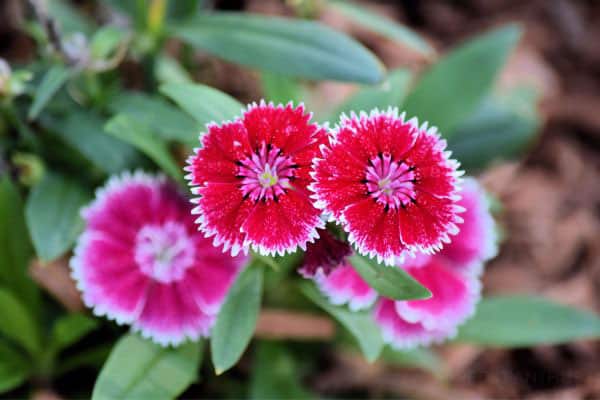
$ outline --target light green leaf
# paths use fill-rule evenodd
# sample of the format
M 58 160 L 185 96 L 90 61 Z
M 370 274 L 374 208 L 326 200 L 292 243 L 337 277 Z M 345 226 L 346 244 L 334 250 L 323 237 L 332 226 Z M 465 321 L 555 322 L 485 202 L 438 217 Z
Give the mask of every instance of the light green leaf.
M 513 25 L 494 30 L 466 43 L 453 51 L 431 67 L 424 75 L 413 90 L 407 97 L 403 107 L 409 117 L 417 116 L 420 121 L 427 121 L 432 125 L 437 126 L 443 134 L 451 130 L 471 114 L 488 94 L 498 74 L 505 63 L 508 56 L 517 43 L 521 32 L 519 28 Z
M 0 176 L 0 285 L 9 289 L 18 296 L 22 303 L 26 305 L 31 312 L 37 312 L 39 304 L 39 291 L 27 273 L 28 264 L 33 254 L 33 250 L 25 222 L 23 202 L 16 188 L 7 175 Z
M 300 372 L 293 357 L 284 345 L 277 343 L 264 341 L 260 341 L 257 345 L 254 355 L 251 380 L 250 385 L 250 398 L 255 399 L 309 399 L 314 397 L 304 389 L 300 381 Z
M 348 258 L 349 262 L 367 283 L 382 296 L 397 300 L 426 299 L 432 296 L 430 291 L 415 280 L 403 270 L 401 268 L 386 266 L 375 261 L 367 257 L 356 254 Z
M 320 80 L 327 79 L 368 83 L 376 83 L 382 79 L 384 69 L 381 63 L 374 55 L 353 39 L 316 22 L 248 14 L 222 12 L 209 14 L 199 15 L 180 26 L 172 27 L 173 34 L 193 45 L 230 61 L 280 74 Z
M 95 384 L 92 396 L 92 400 L 133 399 L 174 399 L 180 394 L 196 379 L 201 355 L 201 343 L 186 343 L 176 348 L 162 347 L 148 340 L 145 340 L 134 334 L 129 334 L 120 339 L 114 347 Z
M 428 42 L 413 31 L 406 27 L 397 23 L 390 19 L 376 13 L 370 11 L 350 1 L 345 0 L 341 1 L 338 0 L 330 2 L 330 6 L 351 20 L 365 27 L 390 39 L 399 42 L 416 51 L 425 55 L 431 55 L 435 52 Z
M 16 296 L 4 288 L 0 288 L 0 333 L 6 337 L 23 346 L 32 356 L 36 356 L 40 352 L 41 346 L 38 327 L 29 312 Z
M 30 374 L 30 362 L 26 357 L 3 341 L 0 341 L 0 393 L 6 392 L 18 387 L 27 379 Z
M 75 343 L 98 327 L 98 322 L 92 318 L 82 314 L 69 314 L 60 318 L 54 323 L 52 331 L 52 345 L 57 352 Z
M 532 142 L 539 131 L 540 121 L 537 109 L 537 96 L 531 91 L 522 89 L 502 96 L 498 95 L 487 98 L 471 116 L 446 135 L 448 139 L 448 147 L 453 153 L 453 157 L 461 161 L 461 167 L 471 172 L 485 168 L 490 163 L 499 159 L 509 159 L 520 155 Z
M 131 144 L 147 155 L 169 175 L 177 181 L 182 181 L 182 172 L 170 154 L 165 143 L 157 137 L 149 127 L 123 114 L 119 114 L 108 121 L 105 127 L 106 131 L 119 139 Z
M 179 61 L 165 54 L 156 56 L 155 70 L 156 78 L 160 84 L 175 83 L 193 83 L 193 80 L 191 76 L 179 62 Z
M 95 25 L 93 21 L 88 18 L 85 14 L 81 13 L 78 9 L 71 5 L 71 2 L 63 0 L 51 0 L 44 3 L 48 6 L 48 14 L 57 21 L 60 29 L 61 33 L 69 35 L 77 32 L 87 34 L 91 33 Z
M 240 116 L 244 106 L 232 97 L 220 91 L 205 85 L 197 84 L 167 84 L 160 87 L 160 92 L 171 99 L 203 126 L 211 122 L 221 122 L 226 120 L 230 120 L 237 116 Z
M 140 123 L 153 128 L 161 139 L 168 141 L 175 140 L 182 143 L 197 145 L 198 141 L 198 135 L 204 127 L 189 116 L 161 98 L 152 96 L 139 92 L 122 91 L 118 94 L 109 105 L 109 109 L 116 114 L 124 114 Z
M 289 77 L 262 71 L 261 76 L 262 87 L 265 100 L 274 102 L 276 104 L 280 103 L 282 104 L 286 104 L 291 101 L 295 104 L 299 104 L 302 99 L 302 89 L 297 80 Z
M 398 107 L 402 102 L 408 91 L 411 79 L 411 75 L 410 71 L 403 69 L 399 69 L 390 72 L 386 80 L 377 86 L 366 86 L 360 90 L 338 108 L 333 115 L 332 120 L 338 120 L 342 113 L 349 113 L 353 110 L 357 115 L 361 111 L 368 112 L 376 107 L 382 110 L 386 109 L 391 106 Z
M 114 26 L 106 26 L 99 29 L 93 36 L 90 43 L 90 52 L 93 59 L 100 60 L 106 59 L 112 56 L 119 46 L 127 37 L 127 32 Z
M 40 84 L 35 92 L 34 99 L 28 113 L 28 118 L 32 120 L 36 119 L 39 114 L 59 89 L 60 89 L 70 76 L 70 72 L 64 65 L 55 65 L 48 70 L 43 77 Z
M 217 374 L 221 374 L 230 368 L 239 360 L 249 343 L 254 332 L 260 308 L 262 292 L 263 276 L 263 268 L 255 267 L 251 264 L 238 276 L 229 293 L 220 311 L 211 335 L 211 352 L 213 365 Z
M 313 302 L 330 314 L 352 333 L 359 345 L 366 359 L 370 362 L 375 361 L 382 350 L 384 345 L 379 328 L 375 324 L 370 313 L 365 311 L 357 312 L 351 311 L 345 307 L 333 305 L 318 292 L 314 285 L 304 282 L 301 286 L 302 292 Z
M 25 211 L 27 224 L 38 257 L 45 261 L 50 261 L 59 257 L 69 250 L 83 227 L 83 221 L 80 216 L 80 208 L 91 199 L 91 195 L 76 182 L 57 174 L 47 173 L 42 181 L 32 189 L 28 197 Z
M 600 317 L 591 313 L 555 303 L 538 297 L 523 296 L 490 297 L 481 301 L 478 306 L 475 316 L 464 324 L 459 330 L 457 340 L 464 342 L 495 346 L 514 347 L 530 346 L 534 345 L 563 343 L 586 338 L 600 338 Z
M 96 113 L 79 108 L 71 108 L 65 118 L 45 117 L 39 118 L 42 125 L 53 132 L 69 145 L 80 152 L 83 156 L 101 170 L 109 174 L 117 173 L 123 170 L 135 168 L 141 161 L 141 156 L 132 146 L 105 133 L 104 128 L 105 121 Z

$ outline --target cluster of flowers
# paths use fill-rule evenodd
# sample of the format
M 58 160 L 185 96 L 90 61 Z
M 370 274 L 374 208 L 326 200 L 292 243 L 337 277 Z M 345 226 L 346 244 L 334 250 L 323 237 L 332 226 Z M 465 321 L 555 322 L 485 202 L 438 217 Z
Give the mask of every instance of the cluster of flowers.
M 70 267 L 86 304 L 96 313 L 130 326 L 164 346 L 208 335 L 232 281 L 247 261 L 249 248 L 263 255 L 281 255 L 301 249 L 307 251 L 300 273 L 316 280 L 322 291 L 336 304 L 348 303 L 353 310 L 371 307 L 378 295 L 360 278 L 346 260 L 353 244 L 357 252 L 404 269 L 433 293 L 433 299 L 397 302 L 381 298 L 375 308 L 375 316 L 387 340 L 401 347 L 427 343 L 447 337 L 471 313 L 479 293 L 478 276 L 482 263 L 494 253 L 493 225 L 483 193 L 473 180 L 467 180 L 462 199 L 459 193 L 461 180 L 457 162 L 449 158 L 445 142 L 428 124 L 418 125 L 416 119 L 406 120 L 394 110 L 343 117 L 335 131 L 312 122 L 302 106 L 276 106 L 262 102 L 251 106 L 235 121 L 209 125 L 201 146 L 189 159 L 186 169 L 193 193 L 192 206 L 184 194 L 164 178 L 138 172 L 111 178 L 92 204 L 82 212 L 87 227 L 78 242 Z M 325 228 L 328 219 L 342 225 L 348 243 L 331 236 Z

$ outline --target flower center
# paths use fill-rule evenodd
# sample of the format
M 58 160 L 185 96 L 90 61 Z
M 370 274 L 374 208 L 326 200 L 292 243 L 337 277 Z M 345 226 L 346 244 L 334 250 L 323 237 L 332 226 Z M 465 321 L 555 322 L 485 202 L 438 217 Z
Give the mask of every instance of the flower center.
M 187 269 L 193 265 L 195 256 L 194 244 L 189 236 L 185 227 L 179 223 L 172 220 L 161 225 L 146 225 L 137 234 L 134 259 L 143 273 L 157 281 L 164 283 L 168 283 L 182 279 Z
M 244 197 L 248 197 L 254 201 L 263 200 L 276 200 L 278 196 L 285 193 L 285 190 L 291 187 L 290 183 L 294 178 L 294 171 L 297 166 L 294 163 L 291 158 L 282 154 L 281 150 L 273 146 L 263 144 L 258 151 L 245 159 L 238 162 L 239 169 L 238 176 L 241 180 L 241 187 Z
M 366 172 L 365 182 L 369 193 L 376 201 L 384 205 L 388 208 L 397 209 L 404 206 L 415 200 L 415 191 L 414 186 L 416 175 L 413 168 L 402 161 L 392 161 L 391 155 L 380 154 L 370 160 Z

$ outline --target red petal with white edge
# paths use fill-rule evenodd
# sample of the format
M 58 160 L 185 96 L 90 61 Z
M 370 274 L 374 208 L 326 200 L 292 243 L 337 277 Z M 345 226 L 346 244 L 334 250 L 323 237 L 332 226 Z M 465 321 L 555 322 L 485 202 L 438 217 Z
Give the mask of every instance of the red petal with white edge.
M 410 204 L 405 208 L 399 210 L 400 228 L 400 234 L 402 242 L 408 246 L 415 247 L 427 253 L 431 253 L 442 248 L 442 242 L 449 242 L 448 234 L 456 234 L 458 231 L 456 224 L 459 220 L 455 208 L 455 204 L 450 198 L 440 198 L 434 197 L 424 192 L 418 192 L 416 202 Z
M 346 229 L 349 233 L 349 241 L 355 244 L 360 253 L 367 254 L 372 257 L 377 257 L 378 261 L 392 264 L 396 257 L 402 257 L 408 248 L 400 241 L 398 212 L 394 210 L 385 210 L 383 205 L 376 203 L 372 198 L 368 198 L 350 206 L 343 213 L 343 219 Z
M 270 144 L 280 149 L 285 153 L 291 155 L 298 151 L 310 143 L 308 139 L 313 136 L 319 128 L 316 124 L 310 124 L 311 115 L 306 113 L 303 106 L 299 106 L 295 108 L 290 104 L 286 106 L 269 104 L 262 103 L 255 106 L 250 106 L 248 110 L 244 113 L 242 121 L 248 132 L 249 141 L 254 149 L 258 148 L 264 143 Z
M 305 250 L 307 242 L 312 241 L 318 237 L 317 228 L 323 228 L 324 224 L 319 217 L 320 212 L 314 208 L 306 195 L 290 189 L 285 195 L 279 197 L 278 201 L 259 201 L 246 220 L 242 227 L 242 231 L 247 235 L 247 240 L 252 243 L 252 248 L 264 255 L 283 254 L 288 251 L 293 251 L 299 246 Z
M 190 158 L 190 166 L 187 170 L 191 171 L 191 184 L 196 185 L 202 185 L 208 182 L 230 182 L 235 181 L 238 168 L 235 163 L 239 160 L 245 158 L 247 154 L 251 151 L 251 147 L 248 141 L 248 135 L 243 124 L 237 121 L 235 122 L 227 123 L 222 126 L 210 125 L 207 134 L 202 137 L 203 148 Z
M 223 251 L 231 250 L 232 255 L 236 255 L 241 249 L 247 252 L 247 245 L 245 242 L 245 235 L 241 232 L 241 228 L 255 206 L 249 199 L 244 200 L 237 184 L 221 183 L 210 183 L 203 187 L 199 191 L 200 197 L 194 213 L 202 214 L 197 221 L 207 237 L 215 236 L 213 244 L 217 246 L 223 244 L 224 246 Z

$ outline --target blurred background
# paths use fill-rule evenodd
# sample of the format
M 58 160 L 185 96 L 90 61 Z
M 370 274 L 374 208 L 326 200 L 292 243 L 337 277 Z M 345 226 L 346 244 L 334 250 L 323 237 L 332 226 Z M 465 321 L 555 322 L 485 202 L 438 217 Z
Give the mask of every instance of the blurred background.
M 478 176 L 497 201 L 497 213 L 504 238 L 499 254 L 487 267 L 484 277 L 484 294 L 531 293 L 597 313 L 600 309 L 600 2 L 594 0 L 439 0 L 355 1 L 374 14 L 399 22 L 417 32 L 433 51 L 418 51 L 356 22 L 343 7 L 331 6 L 317 0 L 225 0 L 204 2 L 215 9 L 315 19 L 360 41 L 381 60 L 389 71 L 416 76 L 455 46 L 488 30 L 509 23 L 518 23 L 523 34 L 495 83 L 494 93 L 527 93 L 514 101 L 490 104 L 457 128 L 462 133 L 449 143 L 469 172 Z M 288 343 L 289 351 L 301 354 L 293 362 L 274 348 L 264 348 L 258 360 L 244 359 L 236 369 L 216 380 L 206 366 L 206 379 L 192 386 L 182 397 L 243 397 L 252 368 L 278 369 L 295 377 L 293 387 L 284 389 L 298 397 L 308 391 L 321 397 L 447 399 L 507 398 L 530 399 L 600 399 L 600 346 L 597 341 L 583 340 L 561 345 L 545 345 L 515 349 L 491 349 L 468 344 L 441 345 L 415 362 L 392 356 L 370 365 L 357 353 L 334 350 L 324 343 Z M 216 88 L 245 103 L 265 97 L 280 101 L 287 96 L 304 101 L 321 121 L 347 108 L 364 100 L 355 95 L 365 88 L 357 84 L 328 81 L 292 83 L 285 79 L 231 63 L 202 51 L 189 50 L 179 39 L 167 39 L 164 53 L 186 65 L 185 74 L 166 61 L 158 73 L 179 75 Z M 0 56 L 16 71 L 25 66 L 34 71 L 39 62 L 40 42 L 46 28 L 34 5 L 43 1 L 0 0 Z M 118 81 L 118 86 L 132 90 L 156 91 L 148 81 L 144 46 L 154 45 L 137 39 L 126 55 L 117 48 L 107 62 L 112 79 L 89 80 L 87 90 L 97 90 L 105 100 L 114 94 L 104 83 Z M 62 32 L 86 32 L 86 23 L 126 25 L 123 15 L 129 1 L 61 0 L 53 11 L 61 23 Z M 82 310 L 79 297 L 67 275 L 64 258 L 47 265 L 29 264 L 29 274 L 55 304 L 49 315 L 60 309 Z M 97 366 L 75 366 L 54 382 L 51 392 L 42 384 L 8 393 L 11 398 L 33 393 L 38 398 L 76 397 L 89 392 L 97 373 Z M 10 140 L 1 140 L 0 168 L 27 186 L 28 179 L 36 180 L 37 156 L 11 148 Z M 86 348 L 92 343 L 105 343 L 104 353 L 98 349 L 97 359 L 100 366 L 116 328 L 103 326 L 86 338 L 79 348 Z M 45 130 L 60 130 L 66 125 L 44 113 L 38 121 L 29 121 L 23 130 L 34 136 Z M 485 136 L 498 153 L 490 153 L 476 141 L 462 140 L 477 133 Z M 79 43 L 73 36 L 64 51 L 76 61 L 81 59 Z M 9 114 L 0 121 L 0 136 L 9 137 L 15 128 Z M 65 126 L 76 130 L 86 125 L 76 120 Z M 186 151 L 176 147 L 171 149 L 183 161 Z M 78 88 L 73 85 L 68 93 L 77 100 Z M 0 64 L 0 90 L 4 75 Z M 58 164 L 62 154 L 54 154 Z

